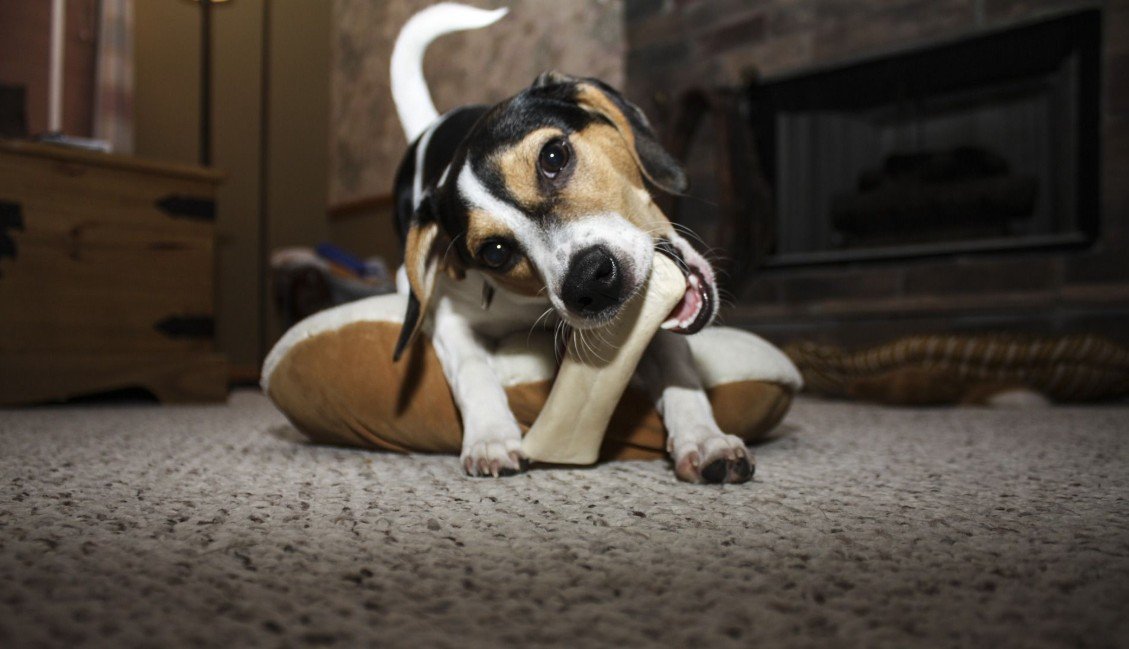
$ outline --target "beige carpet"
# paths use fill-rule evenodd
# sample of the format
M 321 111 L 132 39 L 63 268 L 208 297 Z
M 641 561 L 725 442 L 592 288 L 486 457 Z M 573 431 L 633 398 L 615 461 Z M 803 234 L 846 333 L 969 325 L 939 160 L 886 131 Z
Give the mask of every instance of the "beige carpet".
M 223 407 L 165 407 L 123 404 L 0 411 L 0 646 L 271 646 L 490 647 L 505 646 L 914 647 L 1126 647 L 1129 638 L 1129 406 L 1012 411 L 904 410 L 804 400 L 787 419 L 783 437 L 760 447 L 756 482 L 738 487 L 683 486 L 663 462 L 611 464 L 588 470 L 543 470 L 504 480 L 463 478 L 452 457 L 404 457 L 304 445 L 261 395 L 243 391 Z

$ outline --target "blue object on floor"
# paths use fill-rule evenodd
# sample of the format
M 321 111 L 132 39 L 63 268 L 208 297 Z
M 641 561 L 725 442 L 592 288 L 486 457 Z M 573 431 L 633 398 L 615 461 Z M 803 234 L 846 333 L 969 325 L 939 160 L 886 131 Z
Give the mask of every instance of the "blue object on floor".
M 366 274 L 366 264 L 355 256 L 342 248 L 326 241 L 318 245 L 315 249 L 316 254 L 327 261 L 336 264 L 349 270 L 359 277 L 364 277 Z

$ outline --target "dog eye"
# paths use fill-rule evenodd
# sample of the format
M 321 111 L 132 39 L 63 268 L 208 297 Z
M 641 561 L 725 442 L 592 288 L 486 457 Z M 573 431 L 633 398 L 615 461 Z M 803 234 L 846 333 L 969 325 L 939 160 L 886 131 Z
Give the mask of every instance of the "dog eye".
M 547 178 L 552 179 L 556 177 L 565 167 L 568 163 L 570 158 L 570 153 L 566 140 L 552 140 L 543 147 L 539 155 L 538 163 L 540 172 Z
M 510 245 L 503 241 L 496 240 L 492 240 L 485 243 L 478 251 L 478 255 L 482 262 L 488 267 L 495 269 L 500 268 L 507 264 L 513 255 L 513 251 Z

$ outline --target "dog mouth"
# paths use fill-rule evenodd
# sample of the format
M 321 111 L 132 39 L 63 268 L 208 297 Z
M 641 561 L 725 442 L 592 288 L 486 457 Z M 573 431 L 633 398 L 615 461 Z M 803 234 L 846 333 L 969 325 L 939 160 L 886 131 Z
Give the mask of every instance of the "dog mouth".
M 663 239 L 656 243 L 656 251 L 669 257 L 676 263 L 686 277 L 686 291 L 681 300 L 660 327 L 664 330 L 687 335 L 696 333 L 709 324 L 716 312 L 716 289 L 713 282 L 713 274 L 707 263 L 697 255 L 687 255 L 669 240 Z

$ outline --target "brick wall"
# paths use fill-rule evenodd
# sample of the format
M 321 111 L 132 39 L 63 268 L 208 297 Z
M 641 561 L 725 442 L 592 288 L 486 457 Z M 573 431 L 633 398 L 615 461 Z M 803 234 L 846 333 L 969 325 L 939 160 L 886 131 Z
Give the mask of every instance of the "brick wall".
M 669 117 L 671 99 L 694 86 L 736 86 L 752 78 L 768 79 L 981 33 L 1089 7 L 1101 7 L 1104 15 L 1101 232 L 1098 242 L 1087 250 L 972 254 L 919 260 L 861 262 L 816 267 L 760 270 L 724 313 L 725 323 L 748 327 L 778 341 L 811 338 L 851 345 L 878 342 L 906 333 L 1013 329 L 1046 333 L 1096 331 L 1129 344 L 1129 0 L 1086 1 L 1082 0 L 625 0 L 627 93 L 661 124 Z M 712 175 L 711 131 L 706 128 L 692 147 L 688 167 L 694 185 L 691 211 L 702 212 L 716 196 L 716 182 Z

